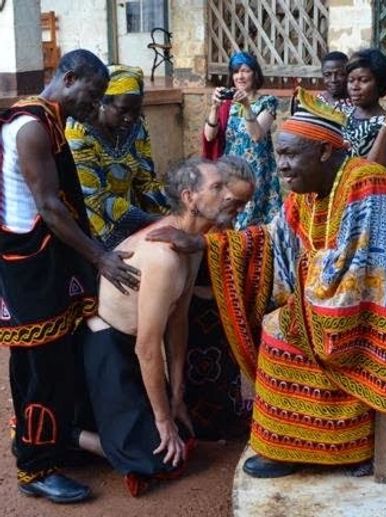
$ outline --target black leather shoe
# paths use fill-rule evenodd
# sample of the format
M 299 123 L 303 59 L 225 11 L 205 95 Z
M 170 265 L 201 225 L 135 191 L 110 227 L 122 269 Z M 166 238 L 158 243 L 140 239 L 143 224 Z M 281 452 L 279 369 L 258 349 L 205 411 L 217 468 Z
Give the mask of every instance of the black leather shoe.
M 344 469 L 346 474 L 347 475 L 355 477 L 362 477 L 372 475 L 374 474 L 373 460 L 368 460 L 370 461 L 363 462 L 361 463 L 348 466 Z
M 20 484 L 19 489 L 24 495 L 32 496 L 43 497 L 55 503 L 74 503 L 82 501 L 86 499 L 90 496 L 90 488 L 60 474 L 54 473 L 46 477 L 27 484 Z
M 299 469 L 299 465 L 290 463 L 279 462 L 267 459 L 257 455 L 256 455 L 246 460 L 243 466 L 243 471 L 249 475 L 253 477 L 260 478 L 272 478 L 283 477 L 291 474 L 295 472 Z

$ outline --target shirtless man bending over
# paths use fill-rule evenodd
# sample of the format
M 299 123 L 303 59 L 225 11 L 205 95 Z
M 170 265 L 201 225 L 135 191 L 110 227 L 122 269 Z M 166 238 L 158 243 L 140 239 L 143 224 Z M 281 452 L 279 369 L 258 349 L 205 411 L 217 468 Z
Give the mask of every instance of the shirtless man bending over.
M 198 253 L 191 255 L 179 255 L 167 244 L 146 241 L 148 231 L 161 226 L 170 225 L 193 234 L 205 233 L 215 224 L 225 224 L 232 217 L 230 207 L 234 201 L 217 167 L 209 160 L 191 159 L 167 173 L 165 190 L 173 211 L 170 215 L 124 240 L 116 249 L 122 251 L 129 250 L 135 253 L 127 262 L 141 271 L 140 291 L 124 295 L 102 276 L 100 283 L 98 316 L 88 320 L 88 329 L 83 348 L 86 379 L 100 441 L 95 434 L 83 431 L 79 435 L 80 446 L 92 451 L 103 453 L 115 469 L 125 475 L 130 491 L 136 496 L 144 478 L 172 472 L 183 463 L 186 456 L 186 438 L 192 435 L 192 425 L 183 401 L 183 375 L 188 328 L 187 316 L 194 283 L 202 255 Z M 163 355 L 164 342 L 169 383 L 165 378 L 165 359 Z

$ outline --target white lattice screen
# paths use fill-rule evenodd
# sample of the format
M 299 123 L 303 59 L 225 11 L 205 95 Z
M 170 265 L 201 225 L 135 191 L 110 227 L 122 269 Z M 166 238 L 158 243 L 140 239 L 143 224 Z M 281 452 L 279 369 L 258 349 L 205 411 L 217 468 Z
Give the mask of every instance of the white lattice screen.
M 327 0 L 208 0 L 209 55 L 208 66 L 209 75 L 226 74 L 229 55 L 235 50 L 246 50 L 256 55 L 263 69 L 265 75 L 280 77 L 318 77 L 320 73 L 320 60 L 327 51 L 328 9 Z

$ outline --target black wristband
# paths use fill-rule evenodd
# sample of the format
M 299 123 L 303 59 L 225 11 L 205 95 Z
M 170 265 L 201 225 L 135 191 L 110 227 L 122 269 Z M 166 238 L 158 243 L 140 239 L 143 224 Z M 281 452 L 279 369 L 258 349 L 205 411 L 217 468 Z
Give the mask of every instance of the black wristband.
M 206 121 L 205 121 L 208 126 L 212 128 L 217 128 L 219 124 L 217 120 L 216 123 L 211 123 L 207 118 Z

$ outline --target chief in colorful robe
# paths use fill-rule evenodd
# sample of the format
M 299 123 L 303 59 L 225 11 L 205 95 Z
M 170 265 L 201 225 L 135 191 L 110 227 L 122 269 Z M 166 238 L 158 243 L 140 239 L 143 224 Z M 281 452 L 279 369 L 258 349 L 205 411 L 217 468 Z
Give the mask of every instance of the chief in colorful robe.
M 255 453 L 274 461 L 269 463 L 258 456 L 248 459 L 243 469 L 251 475 L 267 477 L 292 473 L 295 463 L 333 464 L 357 464 L 373 457 L 374 409 L 386 413 L 386 258 L 386 227 L 384 220 L 386 205 L 386 169 L 361 159 L 344 160 L 343 151 L 332 135 L 326 134 L 326 118 L 310 120 L 310 111 L 303 116 L 297 114 L 283 125 L 277 143 L 279 169 L 293 192 L 289 195 L 280 214 L 267 227 L 253 227 L 245 232 L 208 235 L 209 261 L 214 289 L 229 341 L 248 377 L 256 382 L 251 444 Z
M 386 228 L 384 215 L 386 208 L 386 168 L 362 159 L 345 159 L 341 127 L 344 118 L 306 92 L 299 90 L 297 111 L 282 127 L 277 142 L 278 167 L 292 192 L 287 198 L 281 212 L 268 226 L 252 227 L 243 232 L 229 231 L 183 242 L 180 235 L 176 249 L 190 251 L 206 245 L 213 287 L 228 340 L 244 372 L 255 384 L 255 395 L 251 445 L 257 455 L 245 461 L 244 470 L 255 477 L 277 477 L 292 473 L 300 463 L 337 465 L 364 464 L 373 457 L 374 411 L 386 412 L 386 258 Z M 168 233 L 153 234 L 152 238 L 176 241 L 170 228 Z

